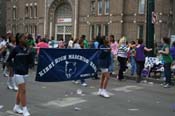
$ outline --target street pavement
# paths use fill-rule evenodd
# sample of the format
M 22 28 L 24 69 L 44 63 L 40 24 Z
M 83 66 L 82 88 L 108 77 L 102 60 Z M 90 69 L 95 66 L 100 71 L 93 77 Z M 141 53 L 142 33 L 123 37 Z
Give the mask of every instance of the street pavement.
M 111 98 L 104 98 L 96 95 L 99 85 L 99 80 L 87 79 L 88 87 L 83 87 L 78 84 L 74 84 L 71 82 L 44 83 L 35 81 L 35 70 L 30 70 L 30 76 L 27 83 L 27 98 L 28 106 L 31 116 L 175 116 L 175 87 L 173 87 L 166 89 L 160 86 L 160 84 L 148 83 L 142 83 L 138 84 L 134 81 L 130 80 L 126 80 L 121 82 L 117 81 L 115 78 L 111 78 L 109 82 L 108 91 L 110 92 Z M 0 79 L 0 116 L 22 116 L 17 114 L 12 111 L 15 101 L 15 92 L 7 89 L 6 84 L 7 78 L 2 76 L 1 72 Z

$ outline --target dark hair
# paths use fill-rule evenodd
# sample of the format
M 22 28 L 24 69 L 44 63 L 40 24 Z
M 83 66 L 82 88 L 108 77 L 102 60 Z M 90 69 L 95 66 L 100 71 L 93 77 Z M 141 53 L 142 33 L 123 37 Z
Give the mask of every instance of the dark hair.
M 143 43 L 143 39 L 138 39 L 138 44 L 142 44 Z
M 16 36 L 16 45 L 19 45 L 19 40 L 25 35 L 22 33 L 17 33 Z
M 110 35 L 111 38 L 114 39 L 114 35 Z
M 173 47 L 175 47 L 175 40 L 172 44 Z
M 163 37 L 163 42 L 167 44 L 170 44 L 171 40 L 171 39 L 167 37 Z
M 86 35 L 82 35 L 81 38 L 84 39 L 86 38 Z
M 134 44 L 136 44 L 135 41 L 131 41 L 132 46 Z
M 115 42 L 114 35 L 110 35 L 111 40 L 110 40 L 113 44 Z

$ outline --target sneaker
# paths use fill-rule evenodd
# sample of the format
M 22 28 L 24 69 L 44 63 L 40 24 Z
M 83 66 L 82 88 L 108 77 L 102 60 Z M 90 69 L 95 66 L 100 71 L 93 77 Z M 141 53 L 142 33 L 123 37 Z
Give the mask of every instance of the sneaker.
M 18 87 L 15 85 L 14 84 L 13 90 L 18 91 Z
M 6 73 L 3 73 L 4 78 L 5 77 L 6 77 L 10 76 Z
M 162 83 L 159 85 L 164 86 L 166 85 L 166 83 Z
M 77 81 L 73 81 L 74 84 L 79 84 L 81 82 Z
M 30 114 L 27 108 L 23 108 L 23 116 L 30 116 Z
M 162 87 L 166 88 L 170 88 L 170 86 L 171 85 L 167 84 Z
M 20 114 L 24 113 L 23 112 L 21 108 L 20 109 L 19 105 L 15 105 L 13 109 L 14 112 Z
M 7 83 L 7 87 L 8 89 L 13 90 L 13 87 L 9 84 L 11 83 Z
M 98 96 L 100 96 L 102 91 L 102 89 L 99 89 L 99 91 L 97 93 Z
M 84 87 L 88 86 L 87 85 L 87 83 L 82 83 L 81 85 Z
M 109 98 L 110 97 L 106 90 L 103 90 L 100 95 L 106 98 Z

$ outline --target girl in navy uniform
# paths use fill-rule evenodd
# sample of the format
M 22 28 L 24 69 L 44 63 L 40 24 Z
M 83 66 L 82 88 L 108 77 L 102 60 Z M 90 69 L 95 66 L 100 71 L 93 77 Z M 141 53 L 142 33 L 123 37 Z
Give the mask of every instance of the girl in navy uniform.
M 28 76 L 29 64 L 33 63 L 32 62 L 32 56 L 30 51 L 31 50 L 26 47 L 26 38 L 25 34 L 17 34 L 16 39 L 16 46 L 10 54 L 10 55 L 7 61 L 9 62 L 13 60 L 14 64 L 14 79 L 19 88 L 16 94 L 16 103 L 13 109 L 14 112 L 19 113 L 24 115 L 22 116 L 30 116 L 30 112 L 29 114 L 26 104 L 26 80 Z M 22 106 L 22 110 L 20 106 L 20 104 Z
M 103 43 L 104 44 L 100 45 L 100 49 L 102 49 L 102 50 L 99 56 L 99 66 L 101 70 L 102 74 L 102 76 L 100 80 L 100 86 L 99 90 L 97 94 L 106 98 L 109 98 L 110 97 L 107 91 L 106 90 L 108 83 L 108 82 L 110 75 L 109 71 L 109 67 L 111 63 L 111 50 L 109 45 L 109 41 L 108 38 L 103 37 L 102 40 L 103 38 Z

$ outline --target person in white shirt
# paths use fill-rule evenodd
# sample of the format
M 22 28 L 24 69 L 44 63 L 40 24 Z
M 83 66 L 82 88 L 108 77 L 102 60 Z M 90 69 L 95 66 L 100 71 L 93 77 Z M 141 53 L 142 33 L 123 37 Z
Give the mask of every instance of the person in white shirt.
M 73 46 L 74 49 L 82 49 L 81 44 L 78 38 L 76 39 L 75 40 Z M 80 79 L 81 85 L 85 87 L 87 86 L 87 84 L 84 79 Z M 78 84 L 80 82 L 77 80 L 72 81 L 76 84 Z
M 73 48 L 73 42 L 74 44 L 73 38 L 71 38 L 68 43 L 68 48 Z

